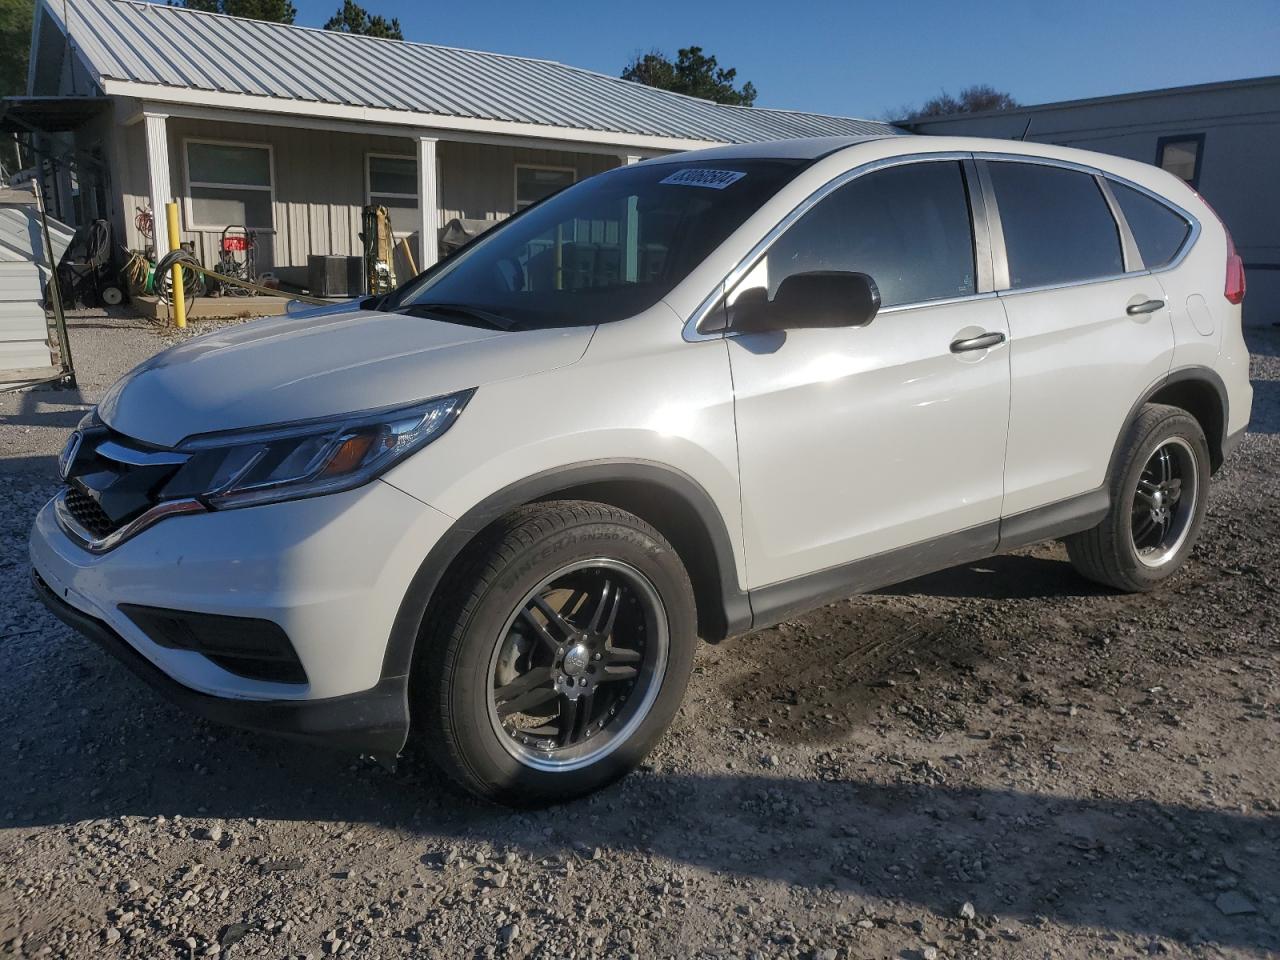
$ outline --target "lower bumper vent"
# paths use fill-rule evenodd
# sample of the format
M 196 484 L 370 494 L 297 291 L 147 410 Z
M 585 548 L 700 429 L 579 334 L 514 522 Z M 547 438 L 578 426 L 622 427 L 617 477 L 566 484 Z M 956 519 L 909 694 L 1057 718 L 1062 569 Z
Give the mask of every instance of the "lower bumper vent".
M 268 620 L 181 611 L 123 603 L 119 609 L 154 642 L 162 647 L 199 653 L 229 672 L 250 679 L 269 682 L 303 684 L 307 682 L 305 671 L 283 629 L 277 624 Z

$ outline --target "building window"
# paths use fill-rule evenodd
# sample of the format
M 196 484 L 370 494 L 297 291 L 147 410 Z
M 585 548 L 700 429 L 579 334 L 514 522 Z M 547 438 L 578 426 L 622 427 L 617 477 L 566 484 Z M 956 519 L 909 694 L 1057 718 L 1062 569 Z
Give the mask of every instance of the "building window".
M 220 231 L 229 226 L 242 226 L 257 230 L 271 230 L 273 226 L 273 158 L 269 145 L 196 140 L 187 140 L 185 144 L 185 165 L 187 185 L 186 216 L 189 229 Z
M 1182 179 L 1194 188 L 1198 187 L 1205 136 L 1201 134 L 1159 138 L 1157 149 L 1156 165 Z
M 576 169 L 571 167 L 554 167 L 517 164 L 515 170 L 515 210 L 518 211 L 576 182 Z
M 367 154 L 367 172 L 366 195 L 368 204 L 386 206 L 391 214 L 393 227 L 397 234 L 409 234 L 417 230 L 418 190 L 417 162 L 414 156 Z

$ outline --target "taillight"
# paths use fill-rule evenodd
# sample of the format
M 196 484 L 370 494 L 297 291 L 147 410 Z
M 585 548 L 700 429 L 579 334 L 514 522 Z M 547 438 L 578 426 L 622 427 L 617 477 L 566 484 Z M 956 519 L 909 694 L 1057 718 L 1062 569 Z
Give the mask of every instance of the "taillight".
M 1237 253 L 1231 234 L 1225 223 L 1212 207 L 1197 191 L 1196 196 L 1200 199 L 1215 217 L 1223 228 L 1227 245 L 1226 274 L 1225 279 L 1224 296 L 1231 304 L 1238 305 L 1242 303 L 1246 292 L 1246 281 L 1243 260 Z
M 1229 302 L 1237 305 L 1242 303 L 1246 292 L 1246 280 L 1244 267 L 1242 259 L 1237 252 L 1229 232 L 1227 232 L 1227 253 L 1225 286 L 1224 295 Z

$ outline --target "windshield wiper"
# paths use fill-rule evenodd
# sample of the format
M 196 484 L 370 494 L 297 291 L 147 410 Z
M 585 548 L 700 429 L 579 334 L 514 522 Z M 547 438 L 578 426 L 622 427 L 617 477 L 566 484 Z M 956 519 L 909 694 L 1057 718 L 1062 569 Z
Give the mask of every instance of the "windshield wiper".
M 492 328 L 502 331 L 516 330 L 519 325 L 511 319 L 495 313 L 463 304 L 447 303 L 414 303 L 400 307 L 397 312 L 418 316 L 451 315 L 479 321 Z

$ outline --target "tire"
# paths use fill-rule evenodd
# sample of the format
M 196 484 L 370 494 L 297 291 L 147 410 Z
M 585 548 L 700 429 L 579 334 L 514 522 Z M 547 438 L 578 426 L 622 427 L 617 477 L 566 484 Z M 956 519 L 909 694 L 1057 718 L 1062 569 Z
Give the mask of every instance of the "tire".
M 654 528 L 625 510 L 587 501 L 558 501 L 521 507 L 492 525 L 466 550 L 441 586 L 415 666 L 410 705 L 430 756 L 461 786 L 480 798 L 513 806 L 539 806 L 583 796 L 623 776 L 641 761 L 676 716 L 686 689 L 697 638 L 695 601 L 689 578 L 675 550 Z
M 1090 580 L 1128 592 L 1151 591 L 1181 569 L 1192 549 L 1201 529 L 1207 501 L 1210 455 L 1204 432 L 1195 418 L 1181 408 L 1147 403 L 1130 426 L 1118 449 L 1109 483 L 1111 509 L 1097 527 L 1064 539 L 1070 560 L 1079 572 Z M 1163 471 L 1178 483 L 1175 488 L 1165 480 Z

